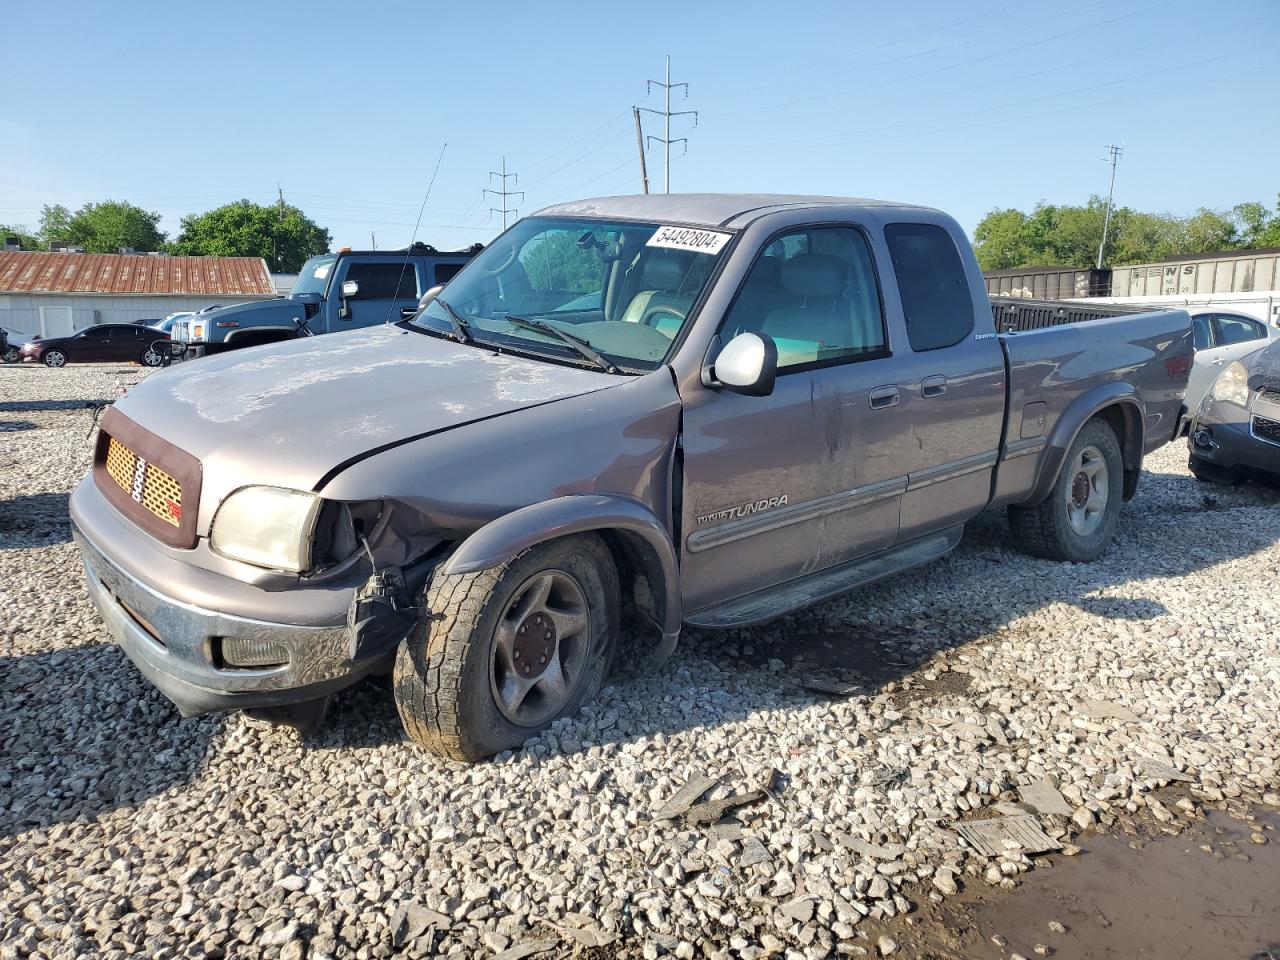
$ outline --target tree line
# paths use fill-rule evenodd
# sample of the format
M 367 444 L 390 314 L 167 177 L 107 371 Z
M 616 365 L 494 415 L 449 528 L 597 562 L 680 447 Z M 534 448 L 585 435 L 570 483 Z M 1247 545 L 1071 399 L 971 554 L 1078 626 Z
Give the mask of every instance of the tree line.
M 1275 211 L 1261 203 L 1245 202 L 1223 212 L 1202 208 L 1188 216 L 1143 212 L 1127 207 L 1113 207 L 1103 263 L 1107 266 L 1157 262 L 1174 255 L 1280 246 L 1280 197 Z M 993 210 L 982 219 L 974 231 L 973 245 L 983 271 L 1038 266 L 1095 267 L 1105 219 L 1105 199 L 1093 195 L 1085 205 L 1060 205 L 1041 202 L 1029 213 L 1010 208 Z
M 189 256 L 247 256 L 264 258 L 274 272 L 297 272 L 308 257 L 328 251 L 333 236 L 293 205 L 267 206 L 240 199 L 206 212 L 182 217 L 178 236 L 171 241 L 159 227 L 160 214 L 126 202 L 109 200 L 99 203 L 88 203 L 73 212 L 61 204 L 43 206 L 37 230 L 18 225 L 0 225 L 0 236 L 16 236 L 24 250 L 48 250 L 55 244 L 71 244 L 91 253 L 115 253 L 122 248 Z

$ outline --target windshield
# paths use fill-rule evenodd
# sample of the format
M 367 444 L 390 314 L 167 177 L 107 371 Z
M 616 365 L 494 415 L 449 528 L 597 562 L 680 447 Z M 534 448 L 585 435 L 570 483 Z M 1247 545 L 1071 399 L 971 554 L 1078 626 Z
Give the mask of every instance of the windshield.
M 332 255 L 314 257 L 305 262 L 290 292 L 290 296 L 307 293 L 315 293 L 324 294 L 326 289 L 331 271 L 337 257 Z
M 474 340 L 484 345 L 516 348 L 580 364 L 584 356 L 555 335 L 504 319 L 509 316 L 549 323 L 580 339 L 624 371 L 654 370 L 669 353 L 731 235 L 720 231 L 624 222 L 531 218 L 519 222 L 476 257 L 448 285 L 442 295 Z M 412 324 L 445 333 L 454 327 L 445 305 L 433 301 Z

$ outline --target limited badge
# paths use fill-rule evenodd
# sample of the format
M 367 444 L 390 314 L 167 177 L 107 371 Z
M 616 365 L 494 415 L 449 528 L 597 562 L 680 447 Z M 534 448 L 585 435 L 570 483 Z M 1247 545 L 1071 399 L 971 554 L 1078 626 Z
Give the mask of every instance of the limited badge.
M 713 255 L 719 253 L 730 238 L 730 234 L 704 229 L 670 226 L 661 226 L 647 242 L 645 246 L 682 250 Z

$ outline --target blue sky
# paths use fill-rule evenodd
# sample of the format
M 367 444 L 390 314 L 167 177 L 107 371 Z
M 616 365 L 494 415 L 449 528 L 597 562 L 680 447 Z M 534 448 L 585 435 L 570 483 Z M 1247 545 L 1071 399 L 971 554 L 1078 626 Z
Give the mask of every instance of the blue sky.
M 502 225 L 482 191 L 504 154 L 525 193 L 521 213 L 559 200 L 640 190 L 631 105 L 660 107 L 659 90 L 646 96 L 646 79 L 661 77 L 665 53 L 672 56 L 673 78 L 691 85 L 672 105 L 701 115 L 673 121 L 673 136 L 689 137 L 672 162 L 672 191 L 771 191 L 865 196 L 933 204 L 955 215 L 969 231 L 990 208 L 1083 200 L 1106 189 L 1105 144 L 1124 143 L 1116 190 L 1118 204 L 1178 213 L 1257 199 L 1274 207 L 1280 186 L 1278 0 L 1173 0 L 808 2 L 484 3 L 80 3 L 8 4 L 0 46 L 0 222 L 36 225 L 42 203 L 124 199 L 161 212 L 171 237 L 181 216 L 241 197 L 272 203 L 279 183 L 288 199 L 332 231 L 335 245 L 396 246 L 409 241 L 428 180 L 448 142 L 417 238 L 444 247 L 489 239 Z M 661 148 L 649 150 L 651 182 L 661 188 Z M 660 120 L 645 114 L 646 133 L 661 134 Z

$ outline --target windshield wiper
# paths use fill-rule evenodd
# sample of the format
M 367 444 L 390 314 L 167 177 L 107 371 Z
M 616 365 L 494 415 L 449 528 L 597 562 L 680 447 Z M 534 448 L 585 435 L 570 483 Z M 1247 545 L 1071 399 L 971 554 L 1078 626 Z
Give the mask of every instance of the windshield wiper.
M 472 343 L 474 338 L 469 331 L 469 324 L 448 302 L 437 296 L 432 302 L 439 304 L 446 312 L 447 318 L 450 323 L 455 340 L 463 345 Z
M 607 373 L 613 374 L 618 372 L 617 368 L 594 349 L 588 341 L 564 330 L 544 320 L 526 318 L 508 314 L 503 318 L 512 324 L 553 336 L 572 348 L 582 356 L 596 365 Z

